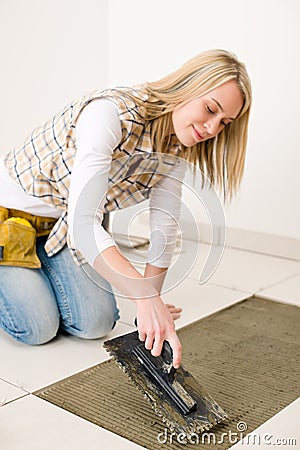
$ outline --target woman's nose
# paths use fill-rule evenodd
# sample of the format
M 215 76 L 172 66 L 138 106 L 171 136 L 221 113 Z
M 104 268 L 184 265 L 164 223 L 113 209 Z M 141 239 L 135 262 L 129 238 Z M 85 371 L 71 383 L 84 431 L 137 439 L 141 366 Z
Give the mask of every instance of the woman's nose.
M 204 125 L 206 129 L 208 134 L 212 136 L 218 133 L 219 128 L 219 124 L 217 120 L 212 119 L 208 121 L 204 124 Z

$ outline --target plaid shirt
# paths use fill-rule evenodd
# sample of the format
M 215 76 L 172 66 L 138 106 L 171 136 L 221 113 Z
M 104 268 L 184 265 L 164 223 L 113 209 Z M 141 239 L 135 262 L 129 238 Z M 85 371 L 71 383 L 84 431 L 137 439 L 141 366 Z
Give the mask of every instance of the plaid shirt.
M 26 193 L 39 198 L 46 203 L 62 210 L 62 214 L 51 231 L 45 246 L 48 256 L 52 256 L 62 249 L 67 242 L 67 214 L 69 186 L 76 150 L 76 140 L 75 136 L 76 122 L 83 108 L 94 99 L 104 97 L 111 99 L 117 105 L 122 129 L 122 140 L 114 150 L 108 182 L 108 188 L 104 212 L 108 212 L 138 203 L 147 198 L 147 193 L 174 165 L 174 159 L 167 155 L 179 155 L 181 148 L 174 135 L 170 146 L 163 155 L 153 152 L 150 139 L 150 130 L 141 114 L 141 108 L 126 96 L 126 92 L 138 93 L 129 88 L 121 88 L 101 91 L 95 91 L 71 103 L 42 126 L 33 130 L 22 146 L 5 155 L 4 161 L 10 175 L 23 189 Z M 75 249 L 71 249 L 76 262 L 83 262 L 82 257 L 76 253 Z M 146 95 L 138 94 L 143 100 L 147 100 Z

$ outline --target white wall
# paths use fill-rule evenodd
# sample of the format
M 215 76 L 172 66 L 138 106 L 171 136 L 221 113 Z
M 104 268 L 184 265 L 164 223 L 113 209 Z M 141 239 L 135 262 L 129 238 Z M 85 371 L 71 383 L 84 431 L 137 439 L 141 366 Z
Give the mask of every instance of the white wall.
M 299 29 L 300 5 L 298 0 L 253 0 L 248 2 L 239 0 L 153 0 L 149 2 L 140 0 L 0 0 L 0 52 L 1 56 L 0 85 L 1 104 L 0 113 L 0 153 L 4 153 L 22 142 L 26 134 L 74 98 L 90 90 L 118 84 L 130 84 L 144 80 L 157 79 L 181 65 L 186 59 L 203 50 L 219 47 L 232 50 L 246 63 L 253 83 L 254 98 L 245 175 L 240 196 L 226 212 L 228 228 L 262 233 L 263 239 L 269 235 L 300 239 L 299 195 L 300 191 L 300 152 L 298 138 L 299 106 L 300 102 L 298 84 L 300 77 L 299 48 Z M 199 210 L 199 220 L 203 220 L 203 213 Z
M 194 54 L 210 48 L 223 48 L 232 50 L 245 62 L 252 80 L 254 99 L 245 174 L 240 195 L 226 211 L 227 227 L 261 233 L 289 238 L 300 239 L 300 220 L 299 205 L 300 183 L 299 171 L 300 165 L 300 152 L 298 136 L 300 99 L 298 85 L 300 77 L 299 46 L 299 29 L 300 3 L 296 0 L 210 0 L 153 0 L 149 2 L 138 0 L 111 0 L 109 4 L 110 24 L 110 70 L 109 79 L 111 84 L 127 84 L 156 79 L 170 72 Z
M 108 79 L 108 43 L 107 0 L 0 0 L 0 52 L 1 56 L 0 85 L 1 106 L 0 111 L 0 153 L 4 153 L 23 142 L 27 134 L 34 127 L 40 125 L 69 102 L 90 90 L 106 87 Z

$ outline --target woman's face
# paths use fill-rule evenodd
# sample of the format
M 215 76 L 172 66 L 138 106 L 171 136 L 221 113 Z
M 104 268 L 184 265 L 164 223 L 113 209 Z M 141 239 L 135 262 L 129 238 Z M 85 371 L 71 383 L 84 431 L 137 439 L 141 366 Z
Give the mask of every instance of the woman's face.
M 234 80 L 232 80 L 203 95 L 187 103 L 178 105 L 174 110 L 172 114 L 172 119 L 174 131 L 178 139 L 184 146 L 189 147 L 214 137 L 228 124 L 234 120 L 238 115 L 243 105 L 243 99 L 239 88 Z

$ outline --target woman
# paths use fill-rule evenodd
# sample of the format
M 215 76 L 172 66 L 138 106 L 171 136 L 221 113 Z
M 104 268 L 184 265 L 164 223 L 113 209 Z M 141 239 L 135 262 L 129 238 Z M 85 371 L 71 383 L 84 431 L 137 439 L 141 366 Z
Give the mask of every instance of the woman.
M 85 338 L 96 338 L 104 335 L 112 329 L 119 316 L 110 283 L 136 304 L 139 336 L 155 357 L 160 354 L 164 340 L 168 340 L 173 350 L 173 367 L 179 367 L 181 359 L 181 345 L 174 327 L 174 321 L 180 310 L 164 304 L 160 296 L 163 281 L 172 257 L 176 232 L 176 221 L 179 217 L 182 180 L 184 175 L 183 159 L 199 166 L 211 182 L 230 198 L 239 187 L 244 167 L 248 121 L 251 102 L 251 86 L 245 67 L 233 54 L 223 50 L 211 50 L 194 57 L 175 72 L 156 82 L 151 82 L 135 88 L 122 88 L 94 92 L 74 102 L 41 127 L 34 130 L 21 147 L 5 155 L 2 160 L 0 170 L 0 221 L 0 326 L 16 339 L 29 344 L 42 344 L 55 336 L 59 327 L 71 334 Z M 150 197 L 150 217 L 152 233 L 150 258 L 142 276 L 119 251 L 112 238 L 102 226 L 103 213 L 138 203 Z M 162 251 L 162 235 L 167 237 Z

